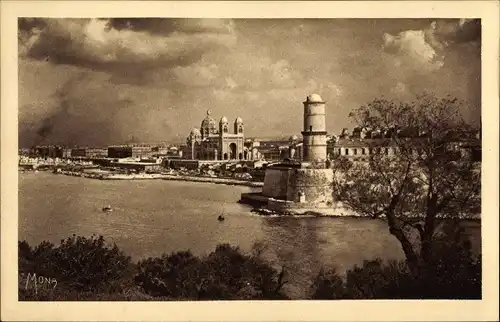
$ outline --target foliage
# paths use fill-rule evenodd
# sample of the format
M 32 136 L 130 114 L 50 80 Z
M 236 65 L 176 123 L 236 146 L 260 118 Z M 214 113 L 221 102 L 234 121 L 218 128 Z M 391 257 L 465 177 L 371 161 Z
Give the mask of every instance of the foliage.
M 207 256 L 200 259 L 187 250 L 144 260 L 135 265 L 115 247 L 107 248 L 102 237 L 89 239 L 72 236 L 56 247 L 52 243 L 44 242 L 33 248 L 24 241 L 19 243 L 19 271 L 25 276 L 29 273 L 57 279 L 57 287 L 49 288 L 39 285 L 38 291 L 26 287 L 26 280 L 19 279 L 19 300 L 82 301 L 88 300 L 113 301 L 180 300 L 258 300 L 287 299 L 282 287 L 287 283 L 286 274 L 283 268 L 279 271 L 268 264 L 262 257 L 266 246 L 256 242 L 250 254 L 244 254 L 236 247 L 223 243 Z M 432 258 L 426 268 L 419 276 L 412 276 L 406 262 L 384 263 L 380 260 L 365 261 L 361 267 L 356 266 L 341 276 L 334 270 L 320 272 L 311 287 L 311 299 L 341 299 L 458 298 L 468 299 L 481 297 L 481 259 L 472 257 L 471 246 L 460 227 L 453 222 L 448 224 L 437 234 Z
M 124 255 L 115 244 L 109 248 L 105 243 L 103 236 L 86 238 L 74 235 L 62 241 L 58 247 L 46 241 L 33 248 L 25 241 L 19 243 L 19 271 L 25 274 L 29 273 L 57 279 L 59 289 L 63 287 L 80 292 L 103 292 L 107 293 L 118 292 L 126 287 L 127 276 L 131 274 L 132 268 L 130 257 Z
M 165 254 L 160 257 L 154 258 L 149 258 L 138 263 L 138 269 L 139 271 L 135 277 L 136 284 L 152 296 L 165 296 L 177 299 L 197 299 L 199 290 L 199 283 L 201 264 L 200 259 L 194 256 L 190 251 L 185 252 L 179 252 L 168 255 Z
M 162 296 L 171 299 L 210 300 L 257 299 L 270 299 L 285 298 L 281 290 L 284 283 L 283 278 L 284 271 L 280 274 L 262 259 L 258 254 L 252 255 L 245 255 L 236 247 L 221 243 L 214 251 L 204 258 L 200 259 L 194 256 L 189 252 L 179 252 L 168 255 L 164 254 L 159 258 L 149 258 L 138 263 L 139 271 L 135 278 L 136 283 L 148 294 L 155 296 Z
M 412 275 L 406 261 L 385 263 L 379 259 L 364 261 L 363 265 L 347 270 L 344 279 L 334 270 L 319 273 L 311 287 L 310 298 L 315 299 L 481 299 L 481 257 L 477 258 L 472 256 L 470 245 L 460 230 L 449 226 L 435 242 L 435 250 L 431 259 L 424 272 L 417 276 Z
M 377 99 L 370 103 L 355 110 L 351 115 L 361 127 L 372 129 L 387 129 L 385 138 L 370 141 L 370 154 L 368 163 L 353 162 L 344 158 L 334 159 L 334 198 L 356 212 L 373 218 L 385 217 L 391 233 L 400 241 L 412 274 L 418 275 L 423 267 L 431 260 L 436 231 L 438 227 L 439 218 L 459 218 L 480 211 L 480 169 L 473 159 L 461 154 L 460 144 L 469 140 L 473 129 L 461 119 L 459 112 L 464 103 L 452 98 L 439 99 L 427 94 L 418 97 L 416 102 L 398 104 L 384 99 Z M 392 156 L 378 152 L 388 147 L 396 151 Z
M 345 299 L 349 297 L 345 292 L 345 288 L 343 279 L 338 273 L 335 269 L 326 270 L 322 268 L 311 285 L 311 299 L 326 299 L 330 300 L 337 299 Z

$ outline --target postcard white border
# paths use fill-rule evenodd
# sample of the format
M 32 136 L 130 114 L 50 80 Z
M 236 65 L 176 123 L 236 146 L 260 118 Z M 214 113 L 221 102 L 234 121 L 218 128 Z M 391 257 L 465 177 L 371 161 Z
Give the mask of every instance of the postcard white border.
M 395 321 L 414 320 L 468 321 L 495 320 L 498 316 L 498 215 L 499 98 L 498 64 L 499 50 L 499 4 L 495 1 L 411 1 L 293 2 L 282 1 L 226 2 L 180 2 L 140 1 L 136 2 L 102 1 L 2 1 L 1 6 L 1 238 L 1 320 L 36 320 L 57 321 L 66 320 L 177 321 L 181 320 L 198 321 L 314 321 Z M 482 218 L 483 258 L 483 301 L 323 301 L 237 302 L 85 302 L 33 303 L 17 301 L 17 248 L 18 220 L 17 187 L 18 181 L 17 160 L 17 17 L 203 17 L 226 18 L 482 18 L 482 69 L 483 175 L 482 188 L 483 214 Z

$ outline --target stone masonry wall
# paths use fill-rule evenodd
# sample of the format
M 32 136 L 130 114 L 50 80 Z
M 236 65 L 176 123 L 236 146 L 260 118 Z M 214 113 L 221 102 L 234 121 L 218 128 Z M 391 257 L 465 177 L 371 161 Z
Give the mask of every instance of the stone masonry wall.
M 288 185 L 289 169 L 285 168 L 268 168 L 266 170 L 263 189 L 262 193 L 264 196 L 276 198 L 285 198 L 287 195 Z
M 332 191 L 333 173 L 332 169 L 292 169 L 288 182 L 289 188 L 287 192 L 287 200 L 291 200 L 295 202 L 299 202 L 299 192 L 305 194 L 305 202 L 310 203 L 332 203 Z

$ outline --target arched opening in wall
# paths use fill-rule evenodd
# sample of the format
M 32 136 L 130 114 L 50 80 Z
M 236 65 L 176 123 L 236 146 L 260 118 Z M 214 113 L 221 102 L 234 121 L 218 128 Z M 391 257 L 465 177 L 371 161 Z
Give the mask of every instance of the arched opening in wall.
M 248 158 L 248 151 L 244 151 L 244 159 L 247 160 Z
M 225 152 L 223 158 L 224 156 L 224 160 L 228 160 L 228 154 L 226 153 Z
M 227 133 L 228 131 L 228 129 L 226 125 L 224 125 L 223 128 L 223 133 Z
M 241 153 L 240 152 L 238 156 L 240 161 L 241 160 L 243 159 L 243 154 Z
M 235 143 L 231 143 L 229 146 L 230 152 L 230 159 L 234 159 L 236 158 L 236 154 L 237 146 Z
M 238 131 L 238 133 L 242 133 L 243 131 L 243 127 L 241 126 L 239 126 Z

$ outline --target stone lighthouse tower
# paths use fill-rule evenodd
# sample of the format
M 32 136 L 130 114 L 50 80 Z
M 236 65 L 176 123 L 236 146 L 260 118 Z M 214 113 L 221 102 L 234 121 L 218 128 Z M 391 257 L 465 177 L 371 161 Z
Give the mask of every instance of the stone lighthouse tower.
M 324 162 L 327 157 L 327 141 L 325 103 L 318 94 L 310 94 L 303 103 L 304 105 L 304 128 L 302 132 L 303 138 L 303 162 Z

